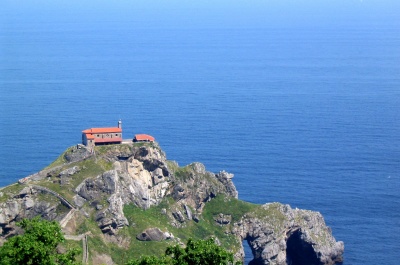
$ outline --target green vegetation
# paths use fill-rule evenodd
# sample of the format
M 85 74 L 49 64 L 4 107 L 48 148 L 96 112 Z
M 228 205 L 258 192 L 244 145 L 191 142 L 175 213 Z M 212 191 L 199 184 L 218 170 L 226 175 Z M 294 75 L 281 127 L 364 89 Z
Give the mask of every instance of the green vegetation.
M 265 208 L 227 196 L 219 195 L 205 204 L 201 214 L 194 209 L 190 209 L 196 220 L 186 220 L 180 224 L 171 214 L 178 211 L 184 213 L 184 207 L 170 196 L 165 197 L 160 204 L 145 210 L 132 204 L 124 206 L 124 214 L 130 225 L 118 229 L 116 234 L 103 234 L 96 220 L 98 212 L 94 209 L 94 205 L 101 204 L 104 208 L 108 206 L 108 194 L 100 194 L 95 201 L 88 201 L 83 205 L 82 210 L 86 215 L 75 214 L 75 222 L 72 233 L 77 235 L 87 233 L 91 234 L 88 238 L 88 248 L 91 256 L 101 253 L 109 255 L 116 264 L 125 264 L 130 260 L 130 264 L 201 264 L 187 258 L 193 254 L 191 248 L 202 248 L 207 255 L 214 255 L 212 261 L 222 257 L 220 264 L 232 264 L 229 252 L 236 253 L 241 247 L 241 243 L 232 232 L 233 223 L 239 221 L 244 215 L 257 217 L 260 211 L 269 213 L 272 219 L 280 219 L 279 211 L 273 207 Z M 72 202 L 76 187 L 88 178 L 94 178 L 113 168 L 113 161 L 117 161 L 116 157 L 133 154 L 142 146 L 150 146 L 160 149 L 156 143 L 134 143 L 130 144 L 95 146 L 95 155 L 80 161 L 66 164 L 65 154 L 73 151 L 70 147 L 48 167 L 47 176 L 33 184 L 49 188 Z M 194 163 L 181 168 L 175 161 L 166 161 L 168 168 L 175 178 L 170 178 L 178 183 L 188 181 L 193 182 L 193 186 L 199 185 L 198 180 L 209 182 L 211 186 L 221 185 L 213 174 L 207 172 L 202 174 L 197 171 L 198 164 Z M 139 241 L 134 237 L 149 228 L 157 228 L 172 235 L 170 239 L 159 241 Z M 74 264 L 71 260 L 62 263 L 65 257 L 83 257 L 75 251 L 69 251 L 63 256 L 56 256 L 51 250 L 46 250 L 52 260 L 40 262 L 27 261 L 23 264 Z M 39 192 L 35 194 L 37 200 L 57 204 L 56 213 L 62 215 L 71 209 L 57 202 L 59 198 L 44 192 Z M 25 186 L 19 184 L 2 189 L 4 195 L 0 198 L 0 202 L 18 194 Z M 56 235 L 55 239 L 63 249 L 78 249 L 81 243 L 76 241 L 66 241 Z M 75 166 L 80 169 L 70 177 L 66 177 L 60 185 L 60 173 Z M 229 222 L 222 224 L 216 222 L 221 214 L 228 218 Z M 9 240 L 9 244 L 18 250 L 18 243 L 28 244 L 18 239 L 16 242 Z M 11 255 L 9 259 L 0 260 L 0 265 L 11 263 Z M 188 242 L 188 246 L 184 249 L 178 246 L 182 242 Z M 210 238 L 215 238 L 220 243 L 220 247 L 216 246 Z M 171 260 L 178 260 L 183 263 L 171 263 Z M 198 258 L 200 254 L 198 253 L 192 257 Z M 12 247 L 6 247 L 8 252 Z M 26 246 L 28 250 L 33 248 Z M 206 256 L 200 259 L 206 260 Z M 213 263 L 200 263 L 204 264 L 215 264 Z M 12 262 L 16 264 L 22 264 L 17 262 Z M 164 256 L 159 256 L 164 252 Z M 148 257 L 140 258 L 144 255 Z
M 188 165 L 184 167 L 178 167 L 173 169 L 176 169 L 173 171 L 176 178 L 181 180 L 184 181 L 185 181 L 192 176 L 192 167 L 191 169 L 190 165 Z
M 126 152 L 127 153 L 131 153 L 132 151 L 132 146 L 130 145 L 123 144 L 120 144 L 116 145 L 103 145 L 95 146 L 95 152 L 96 156 L 99 156 L 104 155 L 108 153 L 114 153 L 112 152 L 122 153 Z
M 18 224 L 25 230 L 25 233 L 11 238 L 0 248 L 0 265 L 40 264 L 47 265 L 78 265 L 77 259 L 82 257 L 79 248 L 80 242 L 65 240 L 58 223 L 42 220 L 37 217 L 33 219 L 25 219 Z M 233 253 L 216 244 L 213 238 L 205 240 L 196 240 L 189 239 L 186 247 L 183 248 L 178 245 L 164 247 L 165 251 L 164 255 L 160 257 L 155 256 L 165 244 L 158 242 L 141 242 L 148 248 L 153 248 L 153 253 L 145 255 L 152 255 L 143 257 L 143 252 L 138 259 L 132 259 L 126 263 L 124 260 L 128 260 L 127 254 L 130 253 L 128 249 L 116 247 L 115 244 L 106 243 L 100 238 L 96 236 L 90 238 L 89 243 L 89 249 L 98 253 L 106 253 L 110 251 L 121 258 L 115 260 L 119 264 L 133 265 L 158 264 L 170 265 L 193 264 L 195 265 L 234 264 L 234 262 Z M 57 253 L 57 245 L 67 250 L 63 254 Z M 85 227 L 92 231 L 93 227 Z M 237 261 L 235 264 L 242 264 Z
M 223 265 L 234 264 L 233 254 L 221 247 L 216 244 L 213 238 L 206 240 L 201 240 L 195 241 L 191 239 L 188 240 L 187 246 L 183 248 L 178 245 L 172 246 L 167 248 L 164 256 L 158 257 L 153 256 L 143 257 L 138 260 L 132 260 L 125 264 L 128 265 L 196 265 Z M 240 262 L 236 262 L 236 264 L 241 264 Z
M 167 209 L 170 211 L 178 207 L 172 198 L 165 198 L 161 204 L 145 210 L 133 205 L 125 205 L 124 209 L 124 213 L 131 225 L 120 230 L 119 235 L 134 236 L 149 228 L 157 227 L 163 231 L 171 233 L 176 237 L 186 241 L 190 239 L 199 240 L 206 238 L 217 237 L 223 247 L 235 253 L 241 246 L 236 237 L 230 233 L 226 233 L 231 229 L 231 224 L 221 227 L 215 221 L 213 217 L 221 213 L 232 216 L 232 223 L 239 220 L 245 214 L 260 208 L 259 206 L 221 195 L 216 197 L 206 204 L 201 220 L 198 223 L 188 219 L 181 227 L 171 225 L 169 216 L 162 213 L 162 209 Z M 176 243 L 175 239 L 160 242 L 148 241 L 136 241 L 126 250 L 119 249 L 126 252 L 123 259 L 139 258 L 143 255 L 159 255 L 162 250 L 167 248 Z M 117 251 L 118 255 L 112 253 L 112 259 L 118 263 L 123 263 L 121 254 Z
M 232 215 L 232 221 L 235 222 L 239 221 L 244 214 L 251 214 L 255 209 L 259 210 L 260 206 L 258 205 L 246 202 L 230 197 L 226 197 L 222 195 L 219 195 L 206 204 L 206 206 L 204 210 L 203 215 L 205 219 L 210 219 L 214 216 L 221 213 L 227 215 Z
M 0 248 L 0 265 L 32 265 L 36 264 L 47 265 L 55 265 L 59 264 L 68 265 L 78 264 L 75 259 L 79 253 L 79 249 L 71 249 L 63 254 L 59 254 L 56 249 L 59 243 L 63 242 L 65 240 L 58 222 L 50 222 L 37 218 L 32 219 L 23 219 L 18 225 L 25 230 L 25 234 L 12 237 Z
M 103 145 L 95 146 L 95 154 L 98 155 L 104 155 L 108 153 L 118 152 L 119 153 L 132 153 L 133 150 L 138 147 L 146 146 L 150 147 L 155 148 L 160 151 L 162 151 L 158 144 L 157 143 L 149 142 L 133 142 L 129 144 L 123 144 Z
M 111 163 L 105 161 L 100 159 L 96 162 L 93 157 L 79 162 L 74 163 L 65 167 L 63 167 L 56 171 L 52 173 L 52 177 L 48 179 L 44 179 L 36 183 L 41 186 L 46 187 L 60 194 L 69 200 L 72 201 L 74 194 L 72 190 L 85 180 L 87 178 L 93 178 L 103 173 L 111 167 Z M 74 166 L 78 166 L 80 169 L 80 171 L 73 175 L 73 177 L 69 179 L 69 183 L 64 185 L 60 185 L 59 181 L 58 174 L 65 169 L 73 167 Z
M 24 187 L 24 186 L 17 183 L 12 185 L 11 185 L 4 188 L 0 189 L 1 194 L 3 194 L 0 197 L 0 203 L 7 201 L 9 198 L 14 196 L 18 194 Z

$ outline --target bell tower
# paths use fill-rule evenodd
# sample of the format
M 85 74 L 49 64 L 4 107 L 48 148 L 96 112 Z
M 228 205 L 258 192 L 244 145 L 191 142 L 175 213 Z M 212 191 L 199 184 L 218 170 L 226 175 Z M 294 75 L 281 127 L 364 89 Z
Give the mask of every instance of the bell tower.
M 118 128 L 122 129 L 122 123 L 121 118 L 118 122 Z

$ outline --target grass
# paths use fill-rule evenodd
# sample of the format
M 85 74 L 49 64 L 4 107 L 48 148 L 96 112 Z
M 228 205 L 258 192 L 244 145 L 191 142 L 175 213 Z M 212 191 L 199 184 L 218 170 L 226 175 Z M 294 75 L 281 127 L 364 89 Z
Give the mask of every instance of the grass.
M 266 218 L 270 221 L 281 222 L 284 217 L 279 210 L 279 204 L 270 206 L 265 208 L 230 197 L 220 195 L 206 203 L 199 222 L 188 220 L 179 228 L 171 225 L 171 210 L 176 209 L 185 212 L 181 205 L 175 202 L 171 197 L 167 197 L 158 205 L 145 210 L 133 205 L 124 205 L 124 214 L 131 225 L 118 230 L 118 238 L 131 238 L 130 243 L 123 247 L 116 243 L 107 242 L 104 237 L 94 217 L 95 211 L 86 204 L 84 207 L 91 216 L 89 218 L 83 217 L 77 221 L 76 235 L 91 232 L 88 241 L 90 254 L 101 253 L 109 254 L 117 264 L 123 264 L 132 258 L 139 258 L 144 255 L 162 255 L 167 247 L 179 243 L 176 239 L 166 240 L 159 242 L 144 242 L 136 240 L 135 236 L 148 228 L 157 227 L 163 231 L 171 233 L 185 243 L 190 238 L 196 240 L 211 237 L 217 237 L 224 248 L 235 253 L 241 246 L 241 242 L 231 232 L 233 223 L 238 221 L 245 215 Z M 66 165 L 63 153 L 48 168 L 62 166 L 52 173 L 51 177 L 40 180 L 37 184 L 48 188 L 60 194 L 69 200 L 73 202 L 74 189 L 87 178 L 93 178 L 107 171 L 112 169 L 111 155 L 132 154 L 138 147 L 145 146 L 160 148 L 156 143 L 134 143 L 130 144 L 95 146 L 96 156 L 77 162 Z M 180 168 L 177 163 L 172 161 L 167 161 L 168 168 L 179 182 L 194 178 L 194 171 L 193 164 Z M 60 180 L 58 176 L 61 171 L 77 165 L 81 170 L 69 178 L 69 183 L 61 186 L 59 182 Z M 8 198 L 7 194 L 17 194 L 24 186 L 15 184 L 0 191 L 5 194 L 0 198 L 0 202 Z M 231 224 L 220 226 L 215 221 L 213 217 L 221 213 L 232 216 Z M 221 185 L 213 175 L 207 173 L 200 177 L 214 185 Z M 38 194 L 41 200 L 54 202 L 57 198 L 49 194 Z M 62 213 L 69 210 L 61 203 L 55 211 Z M 98 200 L 105 208 L 108 204 L 105 197 Z M 77 242 L 66 242 L 71 245 L 78 244 L 81 249 L 81 241 Z M 162 209 L 167 209 L 168 214 L 162 214 Z M 193 185 L 197 185 L 195 179 Z
M 179 166 L 176 161 L 167 160 L 166 163 L 167 165 L 169 170 L 173 173 L 175 173 L 179 168 Z
M 124 208 L 124 213 L 131 225 L 122 229 L 120 233 L 125 235 L 129 235 L 133 238 L 128 251 L 126 251 L 125 257 L 129 259 L 138 258 L 143 255 L 162 255 L 167 246 L 175 245 L 179 242 L 173 240 L 158 242 L 142 242 L 135 239 L 135 236 L 148 228 L 156 227 L 160 229 L 164 232 L 168 231 L 186 243 L 190 237 L 196 240 L 211 237 L 217 237 L 223 246 L 230 251 L 235 252 L 241 247 L 241 242 L 230 232 L 231 224 L 223 227 L 216 225 L 213 217 L 219 213 L 230 214 L 233 218 L 232 223 L 238 220 L 245 214 L 259 207 L 259 206 L 238 200 L 233 198 L 229 198 L 222 196 L 218 196 L 206 204 L 201 220 L 197 223 L 191 220 L 187 220 L 183 226 L 179 228 L 172 226 L 169 217 L 160 211 L 164 208 L 168 210 L 179 207 L 171 198 L 166 198 L 160 205 L 152 207 L 148 210 L 144 210 L 133 205 L 126 205 Z M 119 264 L 118 257 L 112 258 Z
M 252 213 L 252 216 L 261 219 L 270 225 L 273 229 L 275 233 L 277 233 L 283 229 L 284 222 L 285 222 L 287 218 L 285 216 L 281 211 L 282 204 L 278 203 L 271 203 L 266 206 L 261 207 Z
M 162 151 L 162 150 L 157 142 L 133 142 L 133 147 L 139 147 L 146 146 L 154 148 L 160 151 Z
M 225 215 L 232 215 L 232 222 L 237 222 L 242 218 L 244 214 L 249 214 L 261 207 L 258 205 L 242 201 L 235 198 L 230 197 L 226 197 L 222 195 L 219 195 L 206 204 L 203 214 L 204 218 L 212 219 L 214 215 L 221 213 Z
M 0 196 L 0 203 L 6 202 L 8 199 L 18 194 L 25 186 L 17 183 L 6 187 L 5 186 L 2 190 L 1 188 L 0 192 L 4 195 Z
M 72 201 L 73 197 L 76 194 L 72 191 L 87 178 L 93 178 L 105 172 L 108 168 L 112 167 L 111 163 L 110 163 L 98 158 L 98 162 L 94 161 L 94 157 L 80 162 L 73 163 L 55 172 L 51 178 L 47 178 L 37 182 L 38 185 L 46 187 L 60 194 L 64 197 L 71 201 Z M 60 185 L 58 175 L 62 170 L 73 167 L 74 166 L 78 166 L 80 169 L 80 171 L 69 177 L 69 183 L 65 185 Z
M 110 152 L 131 152 L 132 150 L 132 146 L 127 144 L 114 144 L 112 145 L 105 145 L 95 146 L 95 151 L 96 155 L 104 155 Z
M 192 175 L 193 173 L 193 169 L 189 166 L 191 165 L 186 165 L 188 166 L 180 167 L 175 167 L 174 176 L 178 179 L 184 181 L 188 180 Z
M 86 218 L 79 220 L 79 225 L 77 226 L 76 233 L 77 235 L 87 233 L 85 232 L 90 232 L 94 235 L 98 235 L 102 233 L 100 229 L 94 219 L 92 215 L 90 218 Z
M 78 249 L 82 252 L 80 254 L 76 256 L 76 261 L 82 261 L 83 250 L 82 247 L 82 241 L 66 240 L 64 242 L 60 243 L 60 247 L 61 246 L 67 250 L 73 249 L 73 248 Z

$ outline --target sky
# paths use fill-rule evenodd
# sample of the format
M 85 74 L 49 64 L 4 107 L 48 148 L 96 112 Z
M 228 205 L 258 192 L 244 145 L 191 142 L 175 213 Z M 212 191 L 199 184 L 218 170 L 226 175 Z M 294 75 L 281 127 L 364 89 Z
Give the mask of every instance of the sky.
M 46 19 L 52 16 L 57 21 L 72 21 L 76 18 L 85 18 L 89 21 L 96 22 L 130 21 L 144 27 L 185 27 L 189 28 L 206 27 L 236 28 L 241 27 L 264 27 L 327 26 L 347 25 L 353 23 L 359 25 L 372 26 L 376 23 L 382 23 L 382 17 L 392 24 L 400 25 L 400 1 L 396 0 L 245 0 L 198 0 L 194 1 L 174 0 L 143 0 L 139 1 L 129 0 L 89 0 L 85 1 L 71 0 L 54 1 L 46 0 L 2 0 L 2 7 L 0 11 L 2 24 L 6 26 L 16 20 L 29 22 Z

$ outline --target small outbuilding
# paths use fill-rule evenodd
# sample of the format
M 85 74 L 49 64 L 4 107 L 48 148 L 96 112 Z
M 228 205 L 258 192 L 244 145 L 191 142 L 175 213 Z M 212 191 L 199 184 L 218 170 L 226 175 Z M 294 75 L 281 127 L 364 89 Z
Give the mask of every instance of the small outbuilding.
M 135 142 L 154 142 L 155 140 L 155 138 L 149 135 L 145 134 L 136 134 L 133 140 Z

